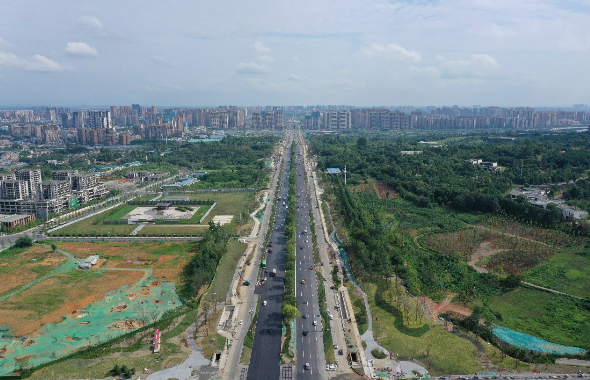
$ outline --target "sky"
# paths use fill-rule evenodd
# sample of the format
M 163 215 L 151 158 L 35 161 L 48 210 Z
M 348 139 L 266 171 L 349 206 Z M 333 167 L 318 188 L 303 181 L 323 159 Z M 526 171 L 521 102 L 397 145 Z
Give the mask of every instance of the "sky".
M 259 105 L 452 106 L 571 106 L 575 104 L 590 104 L 590 0 L 314 0 L 156 0 L 58 0 L 1 0 L 0 5 L 0 106 L 89 106 L 141 104 L 147 106 L 255 106 Z

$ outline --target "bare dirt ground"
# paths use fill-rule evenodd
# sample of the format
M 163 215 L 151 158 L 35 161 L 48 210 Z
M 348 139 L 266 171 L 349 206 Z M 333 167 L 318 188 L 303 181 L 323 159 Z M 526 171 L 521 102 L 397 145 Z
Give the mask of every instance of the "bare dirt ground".
M 153 277 L 159 279 L 166 281 L 179 281 L 184 267 L 193 254 L 183 251 L 175 254 L 174 246 L 180 244 L 172 242 L 148 244 L 141 244 L 139 245 L 134 242 L 100 243 L 92 243 L 64 242 L 59 244 L 61 248 L 79 257 L 86 257 L 93 254 L 99 253 L 101 258 L 97 267 L 102 267 L 101 262 L 106 259 L 105 268 L 132 268 L 144 269 L 151 268 L 153 271 Z M 163 254 L 157 253 L 164 251 L 161 245 L 170 247 L 169 254 Z
M 63 275 L 50 278 L 35 285 L 16 296 L 6 300 L 0 311 L 0 318 L 3 326 L 12 326 L 11 333 L 18 335 L 30 335 L 46 324 L 51 323 L 56 323 L 62 320 L 64 315 L 76 314 L 85 307 L 105 297 L 108 292 L 117 289 L 125 284 L 131 285 L 139 280 L 143 275 L 143 271 L 127 271 L 123 273 L 116 271 L 106 271 L 98 278 L 89 277 L 78 281 L 63 282 Z M 64 295 L 63 300 L 55 309 L 47 312 L 33 309 L 39 305 L 31 305 L 29 309 L 27 299 L 32 299 L 45 295 L 50 295 L 57 289 Z
M 397 192 L 385 184 L 383 183 L 374 183 L 373 186 L 378 195 L 379 199 L 382 199 L 398 197 L 399 195 Z
M 478 273 L 486 273 L 489 271 L 485 268 L 481 267 L 477 265 L 480 259 L 480 258 L 489 257 L 501 252 L 505 249 L 500 249 L 492 248 L 490 242 L 486 241 L 487 242 L 482 242 L 472 255 L 468 264 L 475 269 Z
M 41 246 L 35 245 L 26 251 L 20 254 L 16 257 L 7 257 L 6 261 L 0 260 L 0 264 L 2 270 L 0 270 L 2 281 L 0 281 L 0 294 L 4 293 L 24 285 L 40 277 L 34 268 L 45 266 L 50 268 L 44 268 L 49 271 L 59 266 L 65 261 L 65 257 L 59 253 L 48 250 Z
M 469 308 L 451 303 L 454 296 L 454 293 L 445 298 L 442 302 L 438 303 L 427 297 L 419 297 L 420 301 L 426 306 L 426 310 L 430 312 L 430 317 L 435 320 L 437 319 L 439 315 L 446 312 L 450 312 L 466 317 L 470 316 L 472 312 Z

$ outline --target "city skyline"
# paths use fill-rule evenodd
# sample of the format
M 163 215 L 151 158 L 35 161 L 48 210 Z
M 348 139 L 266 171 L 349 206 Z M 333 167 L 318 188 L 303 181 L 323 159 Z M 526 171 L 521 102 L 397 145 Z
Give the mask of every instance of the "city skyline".
M 415 105 L 549 106 L 562 107 L 590 103 L 590 70 L 586 69 L 590 58 L 590 4 L 589 0 L 555 1 L 420 1 L 280 2 L 228 1 L 221 5 L 213 1 L 164 3 L 147 1 L 118 3 L 104 0 L 99 8 L 95 4 L 64 1 L 57 7 L 49 3 L 9 0 L 0 5 L 0 105 L 7 106 L 144 104 L 190 106 L 288 104 Z

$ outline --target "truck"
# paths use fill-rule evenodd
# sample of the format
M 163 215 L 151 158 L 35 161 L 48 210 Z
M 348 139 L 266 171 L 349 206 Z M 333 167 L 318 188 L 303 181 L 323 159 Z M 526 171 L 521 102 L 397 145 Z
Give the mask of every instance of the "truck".
M 271 273 L 271 277 L 276 277 L 277 272 L 276 268 L 274 268 Z
M 250 279 L 249 281 L 248 279 L 244 281 L 243 284 L 243 285 L 248 286 L 250 285 Z

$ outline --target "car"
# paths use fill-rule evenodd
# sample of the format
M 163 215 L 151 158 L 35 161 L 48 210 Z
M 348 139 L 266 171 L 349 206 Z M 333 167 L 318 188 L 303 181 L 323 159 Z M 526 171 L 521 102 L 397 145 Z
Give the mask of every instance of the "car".
M 317 321 L 314 320 L 313 322 L 313 326 L 317 326 Z
M 330 313 L 329 318 L 331 320 L 333 320 L 333 317 Z
M 313 264 L 312 267 L 311 265 L 309 269 L 312 270 L 313 270 Z
M 334 344 L 333 347 L 334 349 L 338 349 L 338 345 L 336 344 Z
M 306 362 L 304 368 L 307 370 L 311 369 L 310 368 L 310 363 Z
M 308 317 L 308 315 L 307 314 L 303 314 L 302 317 L 303 319 L 307 319 Z
M 303 246 L 300 245 L 300 249 L 303 249 Z
M 331 287 L 330 285 L 330 289 L 334 290 L 335 288 L 335 287 L 333 284 Z
M 263 302 L 264 307 L 265 306 L 267 305 L 267 301 L 265 299 Z
M 242 325 L 243 324 L 243 320 L 240 320 L 238 323 L 238 325 Z
M 301 281 L 301 284 L 305 284 L 305 280 L 303 278 Z
M 340 349 L 338 352 L 339 355 L 343 355 L 343 349 Z
M 302 334 L 303 336 L 307 336 L 308 334 L 308 330 L 303 330 Z

